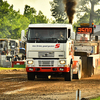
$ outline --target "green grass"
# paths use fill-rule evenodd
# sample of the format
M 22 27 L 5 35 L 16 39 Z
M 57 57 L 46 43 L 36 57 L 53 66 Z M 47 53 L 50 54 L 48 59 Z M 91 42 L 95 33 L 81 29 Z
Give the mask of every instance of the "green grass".
M 100 100 L 100 97 L 97 98 L 93 99 L 90 100 Z
M 0 67 L 0 71 L 3 70 L 9 70 L 20 69 L 26 69 L 24 68 L 8 68 Z
M 100 69 L 100 66 L 98 66 L 98 69 Z

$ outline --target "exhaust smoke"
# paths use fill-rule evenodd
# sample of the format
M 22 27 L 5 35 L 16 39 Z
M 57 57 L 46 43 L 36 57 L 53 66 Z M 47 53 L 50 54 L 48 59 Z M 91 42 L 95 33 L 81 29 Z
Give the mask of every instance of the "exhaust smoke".
M 69 21 L 70 24 L 71 22 L 71 25 L 74 17 L 75 11 L 75 7 L 77 3 L 76 0 L 63 0 L 63 1 L 65 5 L 65 10 L 67 14 Z

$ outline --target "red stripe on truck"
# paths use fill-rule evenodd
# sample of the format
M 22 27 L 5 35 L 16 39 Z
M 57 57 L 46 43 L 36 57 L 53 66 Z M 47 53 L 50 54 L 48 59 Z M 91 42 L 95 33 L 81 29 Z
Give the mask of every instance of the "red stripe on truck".
M 26 72 L 69 72 L 70 71 L 70 67 L 26 67 Z M 30 70 L 30 68 L 32 69 L 34 70 Z

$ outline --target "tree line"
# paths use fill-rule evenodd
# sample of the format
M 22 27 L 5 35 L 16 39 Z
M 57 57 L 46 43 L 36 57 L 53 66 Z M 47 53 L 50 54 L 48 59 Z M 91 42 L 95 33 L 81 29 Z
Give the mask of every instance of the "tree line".
M 23 8 L 24 10 L 24 14 L 22 14 L 24 15 L 20 14 L 20 11 L 16 11 L 13 9 L 13 5 L 8 4 L 7 1 L 0 0 L 0 38 L 6 38 L 19 39 L 21 36 L 21 30 L 23 30 L 27 29 L 27 28 L 29 24 L 40 23 L 48 23 L 49 21 L 49 19 L 44 15 L 43 15 L 42 11 L 39 11 L 37 15 L 36 12 L 35 8 L 31 8 L 29 5 L 25 5 L 25 8 Z
M 19 39 L 21 36 L 21 30 L 23 30 L 27 29 L 27 28 L 29 24 L 44 23 L 68 23 L 68 19 L 67 15 L 65 11 L 65 7 L 63 1 L 64 0 L 53 0 L 51 3 L 50 1 L 51 9 L 50 8 L 52 15 L 55 19 L 55 20 L 48 19 L 42 12 L 43 11 L 39 11 L 37 15 L 37 13 L 36 9 L 33 7 L 28 6 L 30 5 L 25 5 L 24 10 L 24 15 L 20 14 L 20 9 L 19 11 L 15 11 L 13 8 L 13 5 L 11 5 L 6 1 L 0 0 L 0 38 L 6 38 Z M 100 0 L 78 0 L 78 1 L 77 5 L 75 9 L 76 9 L 76 14 L 78 19 L 76 23 L 75 21 L 73 24 L 73 26 L 79 26 L 80 23 L 84 22 L 92 24 L 90 23 L 94 22 L 96 25 L 100 24 L 100 9 L 95 10 L 94 7 L 100 3 Z
M 71 2 L 75 1 L 77 5 L 76 6 L 75 8 L 74 8 L 76 12 L 75 13 L 77 17 L 77 22 L 75 22 L 73 23 L 73 27 L 76 26 L 80 26 L 80 23 L 90 23 L 88 24 L 92 25 L 92 22 L 97 25 L 100 25 L 100 8 L 94 9 L 98 6 L 96 5 L 100 6 L 100 0 L 53 0 L 53 2 L 50 2 L 51 6 L 51 9 L 52 15 L 55 19 L 55 22 L 59 23 L 63 23 L 67 22 L 68 24 L 68 20 L 67 13 L 65 11 L 65 6 L 63 2 L 64 1 L 69 2 L 73 1 Z

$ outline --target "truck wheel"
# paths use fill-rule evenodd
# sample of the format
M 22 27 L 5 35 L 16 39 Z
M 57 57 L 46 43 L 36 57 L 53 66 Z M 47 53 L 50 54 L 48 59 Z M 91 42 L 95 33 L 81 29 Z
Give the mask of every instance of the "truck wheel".
M 72 81 L 73 74 L 72 69 L 72 65 L 71 63 L 70 71 L 65 73 L 64 77 L 65 79 L 65 81 Z
M 35 78 L 35 74 L 32 72 L 27 72 L 27 76 L 28 80 L 34 80 Z
M 79 79 L 80 81 L 81 77 L 82 71 L 82 66 L 81 59 L 79 65 L 78 69 L 77 74 L 74 74 L 74 79 Z

